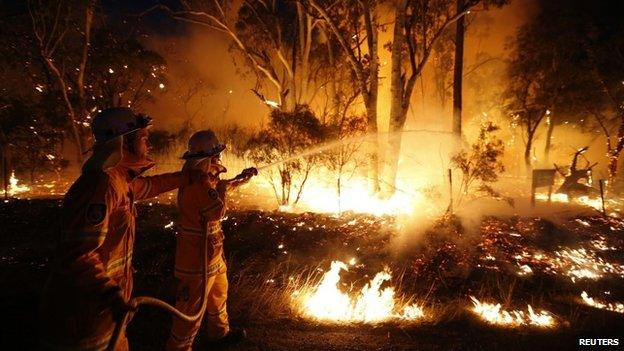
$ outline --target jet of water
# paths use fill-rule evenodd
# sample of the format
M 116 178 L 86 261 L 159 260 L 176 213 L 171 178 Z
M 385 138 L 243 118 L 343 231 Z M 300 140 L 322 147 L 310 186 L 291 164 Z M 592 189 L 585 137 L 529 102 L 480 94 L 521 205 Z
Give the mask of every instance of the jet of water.
M 343 145 L 358 142 L 371 142 L 371 139 L 386 135 L 390 137 L 406 133 L 432 133 L 451 134 L 450 132 L 421 129 L 416 130 L 408 130 L 397 132 L 372 133 L 364 135 L 332 141 L 304 151 L 296 155 L 291 156 L 284 159 L 257 167 L 257 171 L 268 169 L 279 165 L 288 162 L 304 157 L 312 155 L 336 148 Z

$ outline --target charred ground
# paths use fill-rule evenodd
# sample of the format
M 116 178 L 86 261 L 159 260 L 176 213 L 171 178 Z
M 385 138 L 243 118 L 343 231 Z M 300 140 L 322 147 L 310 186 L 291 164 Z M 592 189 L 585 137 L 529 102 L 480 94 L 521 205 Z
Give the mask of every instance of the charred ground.
M 585 306 L 580 299 L 581 292 L 613 301 L 624 301 L 624 280 L 615 274 L 606 274 L 600 279 L 572 279 L 535 258 L 534 252 L 554 253 L 563 248 L 587 248 L 598 245 L 617 249 L 595 251 L 598 257 L 619 267 L 624 263 L 624 221 L 599 216 L 573 217 L 555 222 L 540 218 L 485 218 L 477 233 L 467 234 L 455 218 L 442 219 L 420 237 L 418 245 L 405 241 L 403 250 L 396 250 L 392 218 L 347 214 L 340 217 L 316 214 L 295 214 L 240 210 L 230 212 L 224 223 L 230 284 L 229 310 L 232 324 L 246 328 L 250 339 L 239 349 L 254 350 L 283 350 L 440 349 L 571 349 L 577 347 L 579 337 L 622 338 L 624 315 Z M 3 349 L 37 349 L 37 297 L 45 281 L 58 227 L 60 200 L 13 200 L 0 206 L 0 269 Z M 294 286 L 309 280 L 318 280 L 333 259 L 347 260 L 356 255 L 358 263 L 342 275 L 345 290 L 358 289 L 386 264 L 391 268 L 398 295 L 413 297 L 424 306 L 428 318 L 416 323 L 397 322 L 374 325 L 339 325 L 315 322 L 301 317 L 291 308 L 289 296 Z M 175 206 L 140 204 L 134 261 L 135 273 L 135 295 L 149 295 L 172 301 L 175 282 L 172 277 L 175 242 L 175 227 L 164 227 L 176 218 Z M 528 304 L 551 311 L 559 323 L 552 329 L 523 328 L 511 329 L 488 325 L 470 312 L 470 294 L 484 301 L 498 301 L 506 308 L 524 308 Z M 161 350 L 168 335 L 171 317 L 163 312 L 148 307 L 141 310 L 130 325 L 128 333 L 133 350 Z M 533 268 L 533 274 L 518 276 L 518 267 L 526 264 Z M 199 337 L 195 348 L 203 350 L 206 346 Z

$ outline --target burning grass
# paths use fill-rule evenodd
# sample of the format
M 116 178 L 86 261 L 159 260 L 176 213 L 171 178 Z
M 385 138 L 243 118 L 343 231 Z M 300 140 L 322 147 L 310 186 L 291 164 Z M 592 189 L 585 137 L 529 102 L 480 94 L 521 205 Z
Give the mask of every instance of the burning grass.
M 234 325 L 249 327 L 251 337 L 269 349 L 322 347 L 326 341 L 340 349 L 347 345 L 361 349 L 373 344 L 366 335 L 382 330 L 384 340 L 393 345 L 420 345 L 423 334 L 446 338 L 453 329 L 463 341 L 497 333 L 496 341 L 519 334 L 508 329 L 523 330 L 520 334 L 533 336 L 546 334 L 556 338 L 568 333 L 616 331 L 624 327 L 620 305 L 616 301 L 624 300 L 624 281 L 618 270 L 624 260 L 622 255 L 624 223 L 616 218 L 592 217 L 573 217 L 556 223 L 537 218 L 485 218 L 477 230 L 467 231 L 454 217 L 444 218 L 418 237 L 420 241 L 396 247 L 392 244 L 397 236 L 393 218 L 346 213 L 340 216 L 232 210 L 223 223 L 230 284 L 228 310 Z M 0 268 L 16 280 L 28 280 L 29 284 L 16 282 L 8 287 L 33 286 L 44 281 L 46 260 L 43 248 L 51 248 L 52 219 L 57 217 L 58 201 L 11 201 L 2 208 L 3 223 L 18 223 L 10 232 L 20 230 L 20 235 L 1 236 Z M 136 294 L 155 296 L 172 301 L 171 287 L 176 213 L 174 207 L 145 203 L 140 206 L 134 265 L 136 269 Z M 160 311 L 139 312 L 130 332 L 131 340 L 141 340 L 138 350 L 161 349 L 167 334 L 170 317 Z M 600 274 L 594 277 L 578 277 L 573 281 L 567 273 L 586 266 Z M 282 332 L 293 336 L 288 347 L 272 344 L 274 336 Z M 327 335 L 340 332 L 342 341 L 328 340 Z M 13 329 L 30 330 L 22 324 L 16 323 Z M 361 337 L 354 346 L 351 336 Z M 411 334 L 410 338 L 398 338 L 403 333 Z M 41 218 L 33 228 L 32 218 Z M 597 294 L 609 290 L 609 297 Z M 587 290 L 587 301 L 580 297 Z M 32 228 L 23 233 L 19 228 Z M 33 269 L 39 274 L 33 279 Z
M 378 273 L 357 293 L 351 295 L 340 290 L 340 272 L 348 269 L 348 265 L 340 261 L 332 261 L 330 270 L 324 273 L 320 282 L 312 286 L 305 286 L 293 292 L 292 297 L 302 315 L 324 321 L 341 322 L 356 322 L 373 323 L 397 319 L 413 321 L 425 316 L 423 309 L 417 304 L 406 303 L 404 299 L 396 300 L 395 295 L 395 290 L 393 286 L 380 287 L 386 282 L 391 281 L 392 275 L 387 269 Z
M 603 302 L 593 298 L 588 295 L 587 292 L 583 291 L 581 297 L 584 303 L 590 306 L 598 309 L 602 309 L 615 312 L 624 314 L 624 303 L 615 302 L 613 303 Z
M 479 301 L 476 297 L 470 296 L 473 306 L 471 310 L 473 312 L 488 323 L 508 327 L 532 326 L 544 328 L 551 328 L 556 326 L 556 321 L 550 312 L 542 310 L 536 313 L 533 309 L 531 305 L 527 305 L 527 312 L 520 310 L 504 310 L 500 303 L 487 303 Z

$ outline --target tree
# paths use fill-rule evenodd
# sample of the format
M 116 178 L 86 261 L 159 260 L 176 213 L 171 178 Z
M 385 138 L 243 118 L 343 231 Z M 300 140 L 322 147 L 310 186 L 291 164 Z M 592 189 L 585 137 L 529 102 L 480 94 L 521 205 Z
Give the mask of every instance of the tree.
M 151 50 L 146 49 L 141 43 L 134 39 L 125 37 L 120 29 L 109 26 L 97 28 L 91 44 L 94 52 L 91 56 L 90 68 L 87 73 L 87 80 L 89 84 L 86 92 L 89 96 L 89 101 L 86 105 L 88 112 L 87 117 L 91 117 L 95 111 L 110 107 L 126 106 L 139 110 L 145 102 L 152 101 L 157 92 L 165 91 L 168 83 L 166 76 L 166 63 L 163 57 Z
M 369 177 L 371 181 L 372 191 L 376 193 L 380 191 L 380 166 L 379 161 L 380 145 L 377 136 L 377 106 L 379 81 L 378 35 L 382 27 L 378 22 L 378 1 L 372 0 L 347 1 L 341 2 L 322 2 L 315 0 L 309 0 L 304 2 L 309 10 L 324 20 L 332 37 L 336 38 L 345 55 L 366 110 L 367 124 L 367 134 L 376 136 L 369 150 L 370 166 Z
M 257 77 L 256 86 L 252 89 L 260 99 L 270 107 L 288 111 L 294 109 L 297 104 L 310 104 L 313 95 L 318 86 L 314 86 L 314 73 L 322 68 L 314 56 L 319 51 L 315 50 L 318 45 L 318 20 L 312 17 L 299 2 L 280 0 L 268 1 L 252 0 L 235 3 L 227 0 L 193 1 L 180 0 L 178 9 L 159 4 L 145 11 L 142 15 L 157 9 L 164 10 L 177 20 L 198 25 L 222 33 L 231 40 L 232 45 L 242 56 L 246 65 Z M 266 82 L 272 89 L 263 88 Z
M 96 0 L 89 0 L 84 7 L 73 3 L 59 0 L 57 1 L 31 1 L 28 5 L 33 34 L 38 52 L 39 58 L 59 91 L 65 105 L 67 117 L 67 124 L 77 148 L 77 160 L 81 162 L 84 149 L 84 132 L 82 128 L 84 118 L 87 116 L 86 105 L 85 83 L 84 79 L 88 61 L 92 27 Z M 76 78 L 74 87 L 78 97 L 78 103 L 73 102 L 69 94 L 71 88 L 66 68 L 71 65 L 76 67 L 77 74 L 70 73 Z M 68 53 L 73 50 L 76 52 L 75 56 Z
M 339 142 L 337 146 L 324 154 L 323 158 L 329 169 L 335 173 L 336 177 L 336 191 L 338 202 L 338 211 L 341 212 L 341 205 L 342 183 L 346 172 L 351 171 L 351 176 L 359 168 L 360 163 L 356 157 L 362 146 L 364 140 L 357 138 L 364 135 L 366 130 L 366 117 L 358 115 L 348 115 L 350 105 L 358 95 L 353 94 L 350 98 L 342 107 L 342 112 L 334 118 L 327 126 L 329 139 L 336 140 Z
M 535 135 L 541 123 L 545 118 L 548 126 L 544 151 L 545 160 L 549 159 L 553 131 L 557 125 L 567 121 L 579 125 L 584 123 L 588 114 L 593 114 L 606 135 L 608 154 L 613 156 L 619 153 L 616 146 L 610 143 L 610 136 L 617 122 L 618 105 L 610 97 L 610 93 L 624 94 L 620 81 L 624 78 L 618 67 L 623 61 L 618 62 L 616 51 L 618 36 L 614 34 L 597 42 L 599 46 L 593 46 L 591 32 L 604 34 L 618 31 L 617 20 L 609 16 L 608 6 L 590 6 L 582 2 L 575 1 L 559 4 L 543 0 L 540 4 L 540 11 L 534 20 L 521 27 L 513 42 L 514 46 L 508 68 L 509 83 L 506 89 L 506 111 L 524 126 L 525 146 L 525 163 L 530 170 L 530 161 Z M 613 21 L 614 26 L 605 27 L 605 21 Z M 614 118 L 601 118 L 615 112 Z M 617 169 L 617 155 L 613 163 Z M 602 62 L 595 61 L 599 57 Z
M 490 185 L 498 180 L 498 175 L 504 171 L 504 167 L 502 163 L 501 158 L 504 152 L 504 145 L 502 140 L 496 137 L 495 133 L 500 128 L 489 121 L 481 125 L 479 134 L 477 140 L 471 145 L 470 154 L 465 150 L 460 151 L 452 158 L 451 162 L 452 166 L 460 171 L 461 175 L 461 180 L 456 199 L 456 204 L 460 205 L 466 195 L 474 197 L 483 194 L 508 201 L 495 191 Z
M 465 25 L 465 16 L 461 16 L 456 22 L 455 45 L 453 77 L 453 133 L 457 138 L 461 138 L 462 130 L 462 93 L 463 71 L 464 47 Z M 456 0 L 456 11 L 459 12 L 465 7 L 465 0 Z
M 65 164 L 59 146 L 63 139 L 61 127 L 63 120 L 57 117 L 54 108 L 49 103 L 54 103 L 56 99 L 50 99 L 35 105 L 15 99 L 11 103 L 11 107 L 0 112 L 0 138 L 4 156 L 13 153 L 18 157 L 10 157 L 10 167 L 7 161 L 7 167 L 3 166 L 5 179 L 10 169 L 20 173 L 27 173 L 30 177 L 31 184 L 35 182 L 35 174 L 39 172 L 52 171 L 58 172 Z M 19 155 L 8 150 L 19 150 Z
M 389 179 L 390 191 L 394 191 L 401 145 L 402 133 L 415 84 L 422 72 L 438 40 L 443 34 L 445 29 L 466 13 L 474 4 L 470 3 L 459 11 L 453 10 L 451 5 L 452 1 L 408 0 L 400 0 L 395 2 L 395 23 L 393 33 L 393 40 L 390 46 L 392 63 L 391 81 L 390 129 L 389 152 L 390 159 L 388 163 L 390 168 Z
M 325 131 L 319 120 L 312 113 L 307 106 L 296 106 L 295 111 L 289 112 L 277 110 L 272 111 L 268 125 L 253 136 L 247 146 L 248 157 L 257 164 L 262 164 L 276 167 L 276 173 L 271 166 L 264 171 L 272 187 L 279 205 L 283 206 L 296 205 L 300 199 L 304 188 L 311 171 L 320 161 L 319 155 L 314 154 L 304 157 L 300 157 L 301 153 L 322 141 L 325 137 Z M 294 190 L 296 194 L 293 200 Z
M 117 22 L 97 11 L 97 0 L 80 2 L 61 0 L 47 1 L 33 0 L 28 2 L 26 17 L 30 26 L 29 31 L 18 31 L 17 35 L 22 35 L 29 47 L 35 48 L 34 52 L 26 50 L 17 54 L 20 59 L 30 64 L 34 87 L 42 94 L 57 96 L 65 110 L 66 121 L 64 125 L 76 146 L 77 162 L 82 161 L 82 151 L 88 148 L 90 141 L 90 119 L 100 110 L 108 107 L 125 105 L 137 108 L 143 102 L 152 98 L 154 92 L 164 89 L 166 81 L 164 77 L 165 62 L 157 53 L 147 50 L 137 41 L 133 39 L 131 30 L 121 22 Z M 19 21 L 24 16 L 16 16 L 15 22 Z
M 463 92 L 462 88 L 464 75 L 464 40 L 466 29 L 466 16 L 462 16 L 456 22 L 454 47 L 455 45 L 453 76 L 453 132 L 457 138 L 461 138 L 462 134 L 462 111 L 463 105 L 462 100 Z M 475 5 L 480 2 L 486 8 L 493 5 L 499 7 L 509 2 L 509 0 L 456 0 L 456 10 L 459 14 L 461 10 L 471 6 L 471 3 Z M 467 13 L 471 12 L 468 9 Z

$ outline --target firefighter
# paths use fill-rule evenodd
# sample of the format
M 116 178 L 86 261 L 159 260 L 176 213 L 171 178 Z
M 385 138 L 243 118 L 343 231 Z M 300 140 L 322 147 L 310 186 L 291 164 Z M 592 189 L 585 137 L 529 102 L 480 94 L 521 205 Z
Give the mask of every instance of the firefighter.
M 225 149 L 225 145 L 220 144 L 214 132 L 209 129 L 195 133 L 189 140 L 188 151 L 181 157 L 186 160 L 183 170 L 201 170 L 204 174 L 197 179 L 193 179 L 190 184 L 182 186 L 178 193 L 178 208 L 180 212 L 176 242 L 175 275 L 178 281 L 176 308 L 186 314 L 193 315 L 203 306 L 202 315 L 194 322 L 188 322 L 174 317 L 172 329 L 167 345 L 167 350 L 190 350 L 204 318 L 203 331 L 211 344 L 226 344 L 241 341 L 245 336 L 244 330 L 230 330 L 226 306 L 228 284 L 223 248 L 224 236 L 220 222 L 226 212 L 226 198 L 228 190 L 248 182 L 258 171 L 254 168 L 248 168 L 231 180 L 221 180 L 218 176 L 228 170 L 220 164 L 220 153 Z M 202 279 L 205 264 L 206 277 Z
M 148 177 L 140 175 L 155 164 L 149 158 L 148 128 L 151 124 L 151 118 L 133 112 L 130 108 L 110 108 L 99 113 L 94 119 L 92 125 L 94 144 L 91 157 L 84 164 L 80 175 L 67 192 L 63 202 L 61 216 L 61 232 L 57 245 L 50 275 L 44 287 L 41 306 L 41 339 L 43 348 L 61 350 L 98 350 L 106 348 L 116 323 L 120 321 L 125 312 L 136 308 L 129 303 L 133 285 L 133 270 L 131 262 L 135 237 L 135 224 L 136 210 L 133 201 L 149 198 L 177 188 L 190 176 L 179 172 Z M 124 332 L 120 337 L 117 350 L 128 350 L 128 343 Z

